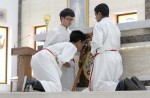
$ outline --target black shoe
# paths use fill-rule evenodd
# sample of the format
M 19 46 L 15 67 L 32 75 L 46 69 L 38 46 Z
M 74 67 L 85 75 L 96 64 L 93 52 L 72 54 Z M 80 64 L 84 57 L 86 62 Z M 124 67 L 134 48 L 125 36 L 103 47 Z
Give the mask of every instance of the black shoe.
M 27 76 L 25 76 L 24 79 L 22 87 L 22 92 L 30 92 L 31 87 L 33 91 L 34 90 L 38 90 L 37 91 L 45 92 L 45 91 L 42 85 L 38 80 L 31 78 L 27 78 Z
M 124 80 L 125 90 L 141 90 L 137 85 L 128 78 L 125 78 Z
M 124 80 L 121 80 L 118 84 L 115 90 L 116 91 L 125 91 L 125 89 Z
M 29 89 L 32 87 L 33 81 L 26 76 L 24 76 L 24 78 L 22 86 L 22 92 L 29 92 Z
M 139 87 L 128 78 L 124 78 L 126 79 L 121 80 L 118 84 L 116 88 L 116 91 L 125 91 L 136 90 L 140 90 Z
M 131 81 L 135 84 L 142 90 L 146 90 L 146 88 L 142 82 L 140 82 L 140 81 L 137 77 L 133 76 L 132 78 L 131 76 Z

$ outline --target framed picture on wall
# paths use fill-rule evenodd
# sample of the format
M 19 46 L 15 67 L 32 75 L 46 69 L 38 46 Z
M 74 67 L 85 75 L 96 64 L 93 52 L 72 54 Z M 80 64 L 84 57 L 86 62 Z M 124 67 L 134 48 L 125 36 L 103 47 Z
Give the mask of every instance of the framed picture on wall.
M 137 13 L 135 12 L 131 13 L 129 13 L 119 14 L 117 16 L 117 23 L 123 23 L 130 22 L 137 21 Z
M 89 6 L 88 8 L 89 1 L 87 0 L 68 0 L 67 3 L 68 8 L 70 8 L 74 11 L 75 15 L 75 17 L 73 21 L 71 27 L 70 25 L 70 29 L 82 29 L 88 26 L 88 18 L 89 20 L 88 13 L 89 8 L 88 10 Z
M 0 73 L 0 83 L 3 84 L 7 83 L 7 47 L 8 33 L 8 28 L 6 27 L 1 27 L 0 25 L 0 70 L 1 68 Z

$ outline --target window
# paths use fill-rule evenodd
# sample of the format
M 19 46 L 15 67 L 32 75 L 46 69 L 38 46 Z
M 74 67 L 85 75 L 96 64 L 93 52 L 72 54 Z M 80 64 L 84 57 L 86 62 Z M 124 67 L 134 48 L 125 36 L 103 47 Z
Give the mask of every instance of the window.
M 130 13 L 122 14 L 117 15 L 117 23 L 123 23 L 130 22 L 137 21 L 137 13 L 135 11 L 134 13 Z
M 0 70 L 1 68 L 0 73 L 0 83 L 2 84 L 6 84 L 7 82 L 7 46 L 8 32 L 8 28 L 6 27 L 1 27 L 0 25 Z
M 44 26 L 36 26 L 35 29 L 35 35 L 38 34 L 42 34 L 46 33 L 46 25 L 42 25 Z M 42 48 L 44 44 L 44 42 L 35 42 L 35 49 L 38 50 Z

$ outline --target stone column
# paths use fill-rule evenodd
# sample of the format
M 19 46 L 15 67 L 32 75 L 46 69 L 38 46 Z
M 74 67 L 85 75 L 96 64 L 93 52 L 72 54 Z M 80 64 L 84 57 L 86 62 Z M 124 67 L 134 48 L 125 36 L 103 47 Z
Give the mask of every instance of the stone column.
M 145 0 L 145 20 L 148 19 L 150 19 L 150 0 Z
M 21 38 L 21 32 L 22 28 L 21 30 L 22 22 L 22 0 L 19 0 L 18 3 L 18 43 L 17 43 L 19 48 L 20 46 L 21 48 L 21 41 L 19 41 Z
M 17 41 L 18 39 L 17 45 L 18 43 L 17 47 L 21 47 L 21 40 L 20 42 L 21 38 L 21 32 L 22 18 L 22 0 L 19 0 L 18 3 L 18 37 Z M 18 87 L 17 86 L 17 91 L 21 91 L 22 90 L 22 86 Z M 17 61 L 17 74 L 19 77 L 18 68 L 19 63 Z M 19 57 L 16 58 L 19 59 Z M 17 83 L 17 85 L 18 85 L 18 84 Z

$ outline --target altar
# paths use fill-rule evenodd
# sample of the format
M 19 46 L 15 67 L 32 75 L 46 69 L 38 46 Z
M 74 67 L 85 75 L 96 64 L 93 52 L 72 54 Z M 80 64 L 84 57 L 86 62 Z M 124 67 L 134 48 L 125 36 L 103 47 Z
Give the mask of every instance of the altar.
M 144 80 L 150 80 L 150 70 L 149 72 L 150 66 L 150 30 L 150 19 L 142 21 L 138 21 L 126 23 L 117 24 L 121 32 L 121 47 L 120 52 L 122 57 L 123 63 L 123 74 L 122 78 L 134 76 L 137 76 L 139 79 Z M 35 41 L 40 42 L 41 42 L 45 41 L 46 35 L 47 34 L 37 34 L 39 35 L 35 35 Z M 93 31 L 93 27 L 89 27 L 81 30 L 83 32 L 87 34 L 91 33 Z M 76 61 L 78 62 L 78 55 L 76 55 Z M 78 68 L 75 68 L 77 69 L 76 72 L 77 74 Z M 77 63 L 77 67 L 78 67 L 78 63 Z

